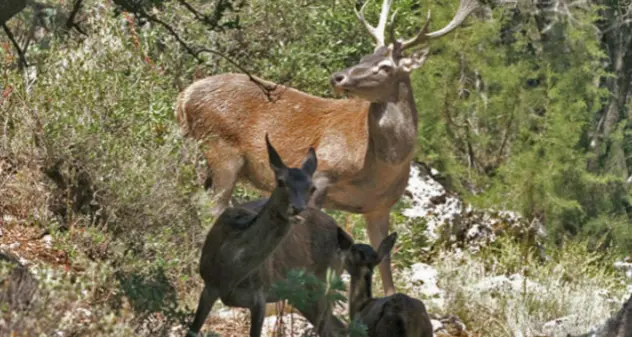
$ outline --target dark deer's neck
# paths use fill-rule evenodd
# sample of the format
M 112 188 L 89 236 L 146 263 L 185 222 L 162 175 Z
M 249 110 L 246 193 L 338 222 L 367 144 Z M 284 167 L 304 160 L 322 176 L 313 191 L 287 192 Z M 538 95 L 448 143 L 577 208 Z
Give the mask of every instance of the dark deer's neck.
M 372 274 L 362 275 L 358 275 L 352 274 L 350 282 L 349 305 L 349 314 L 351 322 L 354 318 L 364 307 L 372 298 L 372 290 L 371 286 L 372 282 Z
M 371 103 L 369 109 L 368 123 L 369 133 L 368 155 L 372 156 L 381 161 L 391 164 L 396 164 L 408 159 L 410 155 L 413 151 L 417 136 L 417 128 L 418 116 L 414 101 L 412 89 L 409 76 L 405 76 L 397 84 L 393 95 L 387 103 Z
M 253 223 L 240 233 L 238 240 L 235 244 L 235 261 L 240 261 L 244 266 L 244 268 L 250 270 L 255 268 L 273 252 L 281 242 L 290 229 L 291 223 L 287 212 L 289 205 L 289 196 L 287 192 L 284 188 L 276 188 L 272 193 L 269 199 L 254 219 Z

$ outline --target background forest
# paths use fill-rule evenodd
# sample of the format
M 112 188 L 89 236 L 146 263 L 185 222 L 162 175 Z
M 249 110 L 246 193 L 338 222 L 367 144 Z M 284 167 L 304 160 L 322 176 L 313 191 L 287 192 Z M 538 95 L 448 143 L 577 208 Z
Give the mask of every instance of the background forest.
M 352 10 L 363 5 L 361 0 L 7 0 L 0 2 L 0 77 L 0 243 L 34 262 L 31 270 L 42 279 L 37 301 L 30 304 L 28 314 L 4 311 L 0 335 L 14 330 L 29 336 L 56 331 L 85 336 L 167 335 L 174 326 L 190 321 L 202 283 L 197 273 L 200 246 L 213 220 L 208 213 L 208 198 L 203 190 L 203 162 L 195 143 L 180 136 L 172 111 L 177 94 L 194 80 L 223 72 L 246 72 L 323 97 L 333 97 L 328 76 L 351 65 L 372 50 L 371 40 Z M 534 336 L 545 321 L 572 314 L 583 317 L 572 332 L 584 332 L 620 306 L 598 291 L 622 295 L 627 281 L 613 271 L 612 261 L 632 251 L 632 200 L 632 2 L 628 0 L 488 0 L 460 29 L 431 44 L 431 57 L 412 77 L 420 120 L 416 160 L 440 171 L 447 188 L 475 206 L 517 211 L 529 222 L 539 222 L 546 228 L 551 262 L 540 264 L 531 257 L 533 247 L 509 240 L 465 256 L 437 250 L 430 254 L 417 234 L 424 223 L 412 223 L 393 213 L 394 226 L 406 226 L 413 234 L 403 241 L 399 269 L 416 261 L 434 262 L 444 253 L 439 275 L 450 280 L 442 286 L 452 294 L 440 314 L 457 314 L 477 336 Z M 498 307 L 472 298 L 462 285 L 491 275 L 517 273 L 534 277 L 559 297 L 528 293 L 526 285 L 519 300 L 507 297 Z M 428 9 L 432 14 L 431 31 L 445 25 L 456 11 L 458 1 L 436 0 L 397 0 L 392 7 L 398 8 L 397 34 L 409 38 L 423 25 Z M 341 224 L 349 224 L 358 240 L 366 240 L 361 217 L 331 211 Z M 258 193 L 241 185 L 234 200 L 248 200 Z M 368 21 L 375 22 L 380 5 L 368 6 Z M 227 324 L 221 336 L 230 336 L 235 327 Z

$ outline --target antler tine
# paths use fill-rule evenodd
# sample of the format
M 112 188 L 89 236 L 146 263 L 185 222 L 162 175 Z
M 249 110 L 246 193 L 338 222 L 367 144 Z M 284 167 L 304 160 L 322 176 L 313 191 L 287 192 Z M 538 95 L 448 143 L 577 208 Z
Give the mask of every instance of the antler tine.
M 449 33 L 456 28 L 461 25 L 470 14 L 480 6 L 478 0 L 461 0 L 459 7 L 457 12 L 453 18 L 450 23 L 440 30 L 427 34 L 428 38 L 438 38 L 443 36 Z
M 441 37 L 449 33 L 461 25 L 472 12 L 480 6 L 478 0 L 460 0 L 458 11 L 450 22 L 443 29 L 429 33 L 423 31 L 427 29 L 428 23 L 430 20 L 430 11 L 428 15 L 428 19 L 421 32 L 413 38 L 403 43 L 402 50 L 424 42 L 427 40 Z
M 379 21 L 377 27 L 376 25 L 376 30 L 381 36 L 381 46 L 385 45 L 385 31 L 386 25 L 388 18 L 388 14 L 390 10 L 390 8 L 392 4 L 392 0 L 384 0 L 382 4 Z
M 388 13 L 392 4 L 392 0 L 384 0 L 382 4 L 379 21 L 376 27 L 371 26 L 365 19 L 363 13 L 365 8 L 369 1 L 367 0 L 361 8 L 359 13 L 354 7 L 355 14 L 358 18 L 365 26 L 369 33 L 374 39 L 376 43 L 376 48 L 380 47 L 385 45 L 385 34 L 386 22 L 388 18 Z
M 368 4 L 370 0 L 367 0 L 361 7 L 359 13 L 358 11 L 354 6 L 354 11 L 359 21 L 364 24 L 365 27 L 376 42 L 377 43 L 379 43 L 379 39 L 377 35 L 376 34 L 375 27 L 373 27 L 365 20 L 364 15 L 364 10 L 365 8 Z
M 401 43 L 401 50 L 404 50 L 413 46 L 416 45 L 420 44 L 424 42 L 428 39 L 428 32 L 429 24 L 431 20 L 431 12 L 432 11 L 428 10 L 427 18 L 425 24 L 416 36 L 412 38 Z
M 400 41 L 397 40 L 395 36 L 395 25 L 396 15 L 398 11 L 398 9 L 397 9 L 392 13 L 391 17 L 389 25 L 390 25 L 389 34 L 390 39 L 394 46 L 396 46 L 398 45 Z

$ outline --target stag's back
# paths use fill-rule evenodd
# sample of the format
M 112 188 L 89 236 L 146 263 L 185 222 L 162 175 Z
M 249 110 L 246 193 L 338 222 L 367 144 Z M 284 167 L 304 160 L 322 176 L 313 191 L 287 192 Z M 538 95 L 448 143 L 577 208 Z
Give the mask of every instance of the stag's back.
M 222 145 L 238 148 L 240 152 L 257 158 L 248 158 L 249 162 L 255 160 L 255 165 L 263 165 L 265 157 L 265 147 L 260 135 L 269 131 L 278 145 L 279 153 L 289 166 L 298 165 L 308 147 L 332 146 L 340 143 L 354 144 L 354 150 L 345 155 L 355 160 L 361 160 L 366 152 L 368 102 L 355 99 L 328 99 L 315 96 L 294 89 L 257 78 L 259 85 L 244 74 L 226 73 L 202 79 L 193 83 L 178 95 L 175 112 L 176 117 L 184 134 L 195 139 L 203 139 L 210 143 L 220 141 Z M 319 171 L 337 163 L 327 164 L 327 158 L 323 157 L 319 165 Z

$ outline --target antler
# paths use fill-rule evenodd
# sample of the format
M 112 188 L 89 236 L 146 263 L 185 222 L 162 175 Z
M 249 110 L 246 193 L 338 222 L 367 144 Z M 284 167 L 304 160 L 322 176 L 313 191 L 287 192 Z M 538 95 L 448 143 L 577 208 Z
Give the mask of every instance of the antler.
M 460 4 L 457 12 L 449 24 L 440 30 L 428 33 L 428 28 L 431 17 L 429 10 L 428 13 L 427 20 L 420 32 L 414 37 L 405 41 L 397 41 L 402 51 L 406 49 L 423 43 L 428 40 L 441 37 L 449 33 L 462 24 L 467 17 L 476 9 L 479 7 L 478 0 L 460 0 Z
M 385 34 L 386 23 L 388 16 L 389 11 L 392 4 L 392 0 L 383 0 L 382 6 L 378 23 L 376 27 L 371 26 L 365 19 L 363 13 L 366 6 L 369 2 L 369 0 L 367 0 L 362 6 L 359 12 L 354 8 L 356 15 L 360 21 L 364 24 L 369 33 L 374 39 L 376 43 L 376 48 L 378 48 L 385 45 Z

